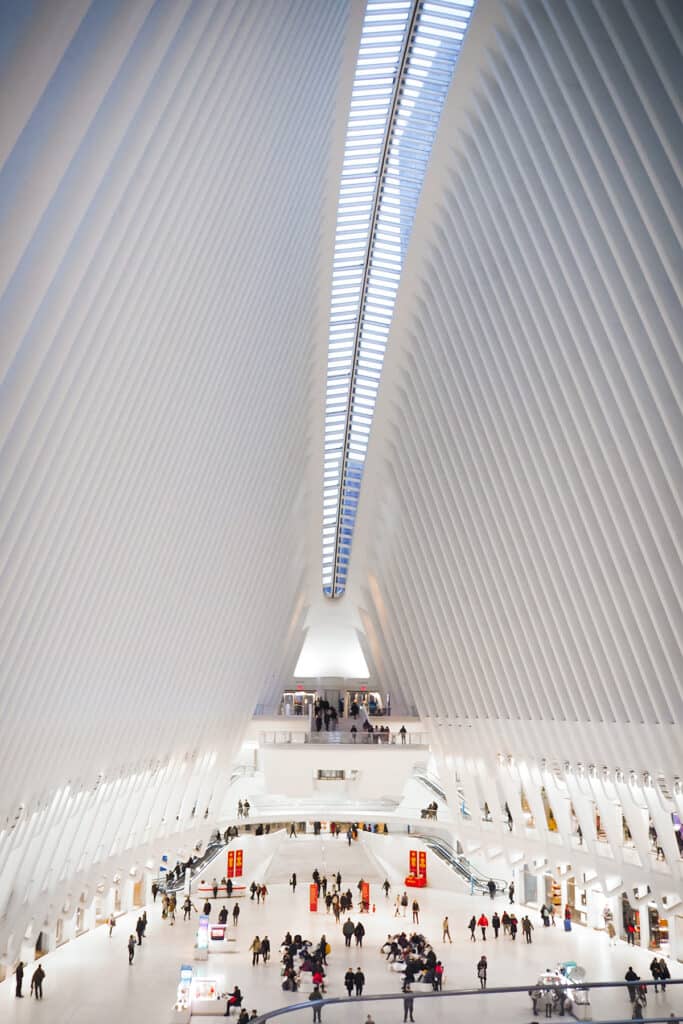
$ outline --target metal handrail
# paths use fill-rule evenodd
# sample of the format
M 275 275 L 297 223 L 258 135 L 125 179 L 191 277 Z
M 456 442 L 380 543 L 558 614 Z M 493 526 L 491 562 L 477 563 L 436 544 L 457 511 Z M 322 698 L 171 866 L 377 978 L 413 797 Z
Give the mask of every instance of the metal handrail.
M 488 883 L 492 877 L 484 874 L 474 867 L 468 859 L 456 851 L 449 841 L 438 836 L 425 832 L 411 830 L 411 834 L 421 839 L 424 844 L 435 853 L 474 888 L 483 893 L 488 893 Z M 494 878 L 497 892 L 504 892 L 507 888 L 507 882 L 501 879 Z
M 415 1000 L 499 995 L 525 993 L 532 989 L 556 991 L 558 985 L 540 985 L 535 981 L 529 984 L 516 986 L 477 988 L 423 993 L 411 990 L 409 994 Z M 329 997 L 315 1002 L 318 1007 L 346 1004 L 344 1005 L 372 1002 L 399 1001 L 403 999 L 405 994 L 401 992 L 349 997 Z M 313 1004 L 310 1000 L 298 1003 L 266 1012 L 254 1019 L 254 1024 L 262 1024 L 277 1017 L 305 1010 L 310 1010 Z M 573 983 L 567 978 L 566 991 L 590 991 L 594 989 L 602 989 L 623 988 L 627 982 L 623 981 Z M 628 1017 L 593 1019 L 593 1024 L 630 1024 L 632 1017 Z M 645 1017 L 650 1024 L 675 1024 L 683 1019 L 666 1016 Z M 666 985 L 683 985 L 683 979 L 667 979 Z M 649 986 L 661 983 L 653 981 L 638 981 L 639 985 Z

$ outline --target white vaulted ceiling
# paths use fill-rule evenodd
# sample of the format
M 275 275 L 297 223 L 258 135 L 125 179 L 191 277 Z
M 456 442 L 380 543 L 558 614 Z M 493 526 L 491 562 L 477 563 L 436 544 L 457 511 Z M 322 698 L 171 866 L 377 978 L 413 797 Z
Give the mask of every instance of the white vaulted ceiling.
M 681 9 L 678 4 L 584 3 L 511 2 L 479 4 L 455 73 L 425 187 L 389 344 L 357 525 L 363 540 L 353 568 L 364 580 L 364 619 L 373 668 L 388 685 L 418 692 L 430 716 L 467 723 L 473 750 L 603 758 L 608 764 L 679 773 L 683 694 L 682 352 Z
M 45 832 L 88 810 L 75 794 L 110 779 L 124 797 L 120 819 L 68 852 L 70 873 L 168 830 L 162 819 L 184 824 L 199 796 L 208 803 L 217 759 L 227 766 L 255 705 L 275 693 L 299 654 L 307 572 L 319 579 L 318 540 L 308 543 L 312 486 L 318 489 L 327 310 L 338 176 L 362 8 L 342 0 L 153 2 L 146 0 L 65 0 L 59 4 L 3 5 L 0 132 L 0 644 L 2 711 L 0 718 L 2 903 L 33 898 L 56 877 L 35 879 L 37 860 L 17 877 L 6 859 L 18 837 L 50 846 Z M 209 755 L 203 771 L 170 780 L 179 763 Z M 140 810 L 145 790 L 157 787 L 155 808 Z

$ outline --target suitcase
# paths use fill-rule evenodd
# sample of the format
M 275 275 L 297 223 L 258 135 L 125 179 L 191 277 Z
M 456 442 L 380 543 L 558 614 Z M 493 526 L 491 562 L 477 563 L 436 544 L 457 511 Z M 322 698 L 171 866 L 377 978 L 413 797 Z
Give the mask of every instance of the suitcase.
M 565 919 L 564 922 L 564 929 L 566 932 L 570 932 L 572 923 L 570 919 Z

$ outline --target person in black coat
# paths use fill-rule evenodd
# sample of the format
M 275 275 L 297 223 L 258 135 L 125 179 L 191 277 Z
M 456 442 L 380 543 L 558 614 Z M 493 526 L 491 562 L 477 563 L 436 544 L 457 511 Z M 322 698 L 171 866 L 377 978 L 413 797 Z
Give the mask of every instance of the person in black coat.
M 365 980 L 365 976 L 360 967 L 358 967 L 354 975 L 355 992 L 356 996 L 361 996 L 363 991 Z
M 15 970 L 16 987 L 15 990 L 15 997 L 19 998 L 23 998 L 22 989 L 24 970 L 24 965 L 22 961 L 19 961 Z
M 344 978 L 344 984 L 348 992 L 348 996 L 351 997 L 353 992 L 355 981 L 355 976 L 353 971 L 350 967 L 346 972 Z
M 42 985 L 46 972 L 43 970 L 42 965 L 39 964 L 32 976 L 31 983 L 31 992 L 35 994 L 35 998 L 42 1000 L 43 996 Z

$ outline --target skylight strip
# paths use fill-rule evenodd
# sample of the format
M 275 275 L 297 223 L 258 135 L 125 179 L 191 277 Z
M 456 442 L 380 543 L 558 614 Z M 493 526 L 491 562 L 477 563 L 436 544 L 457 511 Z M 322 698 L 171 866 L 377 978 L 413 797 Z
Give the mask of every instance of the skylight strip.
M 345 590 L 353 529 L 376 397 L 403 263 L 439 118 L 475 0 L 368 0 L 351 100 L 339 200 L 330 321 L 324 457 L 323 588 L 325 595 L 338 598 Z

